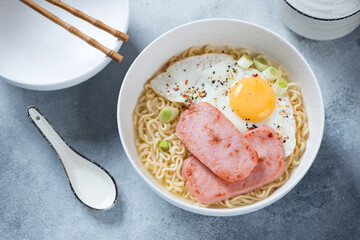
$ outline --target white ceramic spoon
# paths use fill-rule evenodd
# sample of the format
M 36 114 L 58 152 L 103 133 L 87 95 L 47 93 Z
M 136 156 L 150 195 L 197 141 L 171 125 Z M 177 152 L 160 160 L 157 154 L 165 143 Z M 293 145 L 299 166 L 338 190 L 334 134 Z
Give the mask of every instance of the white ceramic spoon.
M 69 181 L 71 187 L 74 193 L 81 202 L 91 208 L 96 209 L 106 209 L 112 206 L 115 202 L 117 198 L 117 189 L 115 181 L 107 171 L 99 165 L 93 162 L 73 149 L 67 144 L 65 142 L 36 107 L 29 107 L 27 112 L 29 117 L 34 123 L 43 136 L 50 144 L 56 152 L 63 166 Z

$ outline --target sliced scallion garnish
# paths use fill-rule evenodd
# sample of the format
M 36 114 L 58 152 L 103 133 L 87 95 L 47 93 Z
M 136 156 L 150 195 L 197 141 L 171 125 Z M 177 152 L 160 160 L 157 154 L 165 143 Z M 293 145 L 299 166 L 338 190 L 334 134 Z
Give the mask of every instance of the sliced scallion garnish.
M 273 81 L 280 77 L 280 72 L 274 67 L 270 66 L 267 68 L 262 72 L 264 76 L 267 80 Z
M 243 55 L 238 61 L 238 65 L 242 67 L 243 68 L 248 69 L 253 63 L 252 59 L 248 56 L 247 55 Z
M 255 68 L 260 71 L 264 71 L 268 66 L 268 64 L 266 63 L 267 62 L 261 59 L 254 58 L 253 60 L 254 62 Z
M 274 84 L 272 86 L 275 94 L 279 96 L 284 96 L 287 91 L 288 87 L 288 84 L 286 80 L 282 78 L 278 78 Z
M 160 112 L 160 121 L 166 123 L 164 122 L 169 122 L 176 118 L 179 113 L 179 110 L 176 108 L 168 106 L 165 106 Z
M 167 152 L 169 149 L 169 145 L 168 141 L 164 140 L 163 140 L 159 142 L 159 147 L 162 151 Z

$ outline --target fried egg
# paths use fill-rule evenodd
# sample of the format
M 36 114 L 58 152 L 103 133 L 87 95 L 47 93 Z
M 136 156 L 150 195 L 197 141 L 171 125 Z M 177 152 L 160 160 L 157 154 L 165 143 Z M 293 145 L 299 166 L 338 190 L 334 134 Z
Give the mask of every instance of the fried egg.
M 176 62 L 172 65 L 168 67 L 166 71 L 158 75 L 151 81 L 151 85 L 155 92 L 171 101 L 184 103 L 188 105 L 204 102 L 210 103 L 223 113 L 242 133 L 254 128 L 265 125 L 272 127 L 278 133 L 284 144 L 285 156 L 289 156 L 293 151 L 296 145 L 294 112 L 288 95 L 281 97 L 276 95 L 272 89 L 271 84 L 266 81 L 262 73 L 255 69 L 245 69 L 239 66 L 237 62 L 231 56 L 224 54 L 204 54 L 202 55 L 189 57 Z

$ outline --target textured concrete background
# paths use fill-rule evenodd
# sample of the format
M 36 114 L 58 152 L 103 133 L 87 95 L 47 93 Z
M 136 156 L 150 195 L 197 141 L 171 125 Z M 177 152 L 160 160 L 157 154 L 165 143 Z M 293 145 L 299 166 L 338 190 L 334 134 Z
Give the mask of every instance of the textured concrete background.
M 272 1 L 265 0 L 247 1 L 214 0 L 200 1 L 180 1 L 140 0 L 131 2 L 131 16 L 129 30 L 132 39 L 119 50 L 126 58 L 121 65 L 113 62 L 89 81 L 69 89 L 50 92 L 39 92 L 20 89 L 0 81 L 0 239 L 234 239 L 360 239 L 360 133 L 359 129 L 360 115 L 360 28 L 343 38 L 334 41 L 318 42 L 302 38 L 287 29 L 276 14 Z M 131 166 L 123 151 L 116 126 L 116 102 L 123 77 L 136 56 L 155 38 L 166 31 L 181 24 L 200 19 L 214 17 L 225 17 L 246 20 L 267 27 L 284 37 L 298 49 L 308 60 L 319 80 L 325 102 L 326 122 L 324 137 L 320 151 L 313 165 L 302 181 L 288 194 L 278 202 L 262 210 L 242 216 L 225 218 L 201 216 L 187 212 L 170 205 L 152 192 Z M 26 116 L 25 112 L 28 105 L 37 105 L 67 141 L 82 153 L 104 166 L 114 177 L 118 184 L 120 196 L 115 206 L 107 211 L 94 211 L 83 206 L 72 194 L 60 163 L 52 150 Z

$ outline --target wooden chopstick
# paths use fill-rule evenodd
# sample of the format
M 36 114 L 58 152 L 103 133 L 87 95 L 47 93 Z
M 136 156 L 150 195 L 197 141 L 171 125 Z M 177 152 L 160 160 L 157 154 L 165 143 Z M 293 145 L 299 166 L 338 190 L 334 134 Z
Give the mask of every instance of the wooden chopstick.
M 120 39 L 125 42 L 127 42 L 130 36 L 126 34 L 109 26 L 98 20 L 71 6 L 65 3 L 60 0 L 46 0 L 46 1 L 55 5 L 69 12 L 75 16 L 80 18 L 105 31 Z
M 62 27 L 83 40 L 89 44 L 102 52 L 114 60 L 120 63 L 123 59 L 123 56 L 101 44 L 94 39 L 88 36 L 80 31 L 76 28 L 62 20 L 58 17 L 37 4 L 30 0 L 19 0 L 21 1 L 47 18 Z

